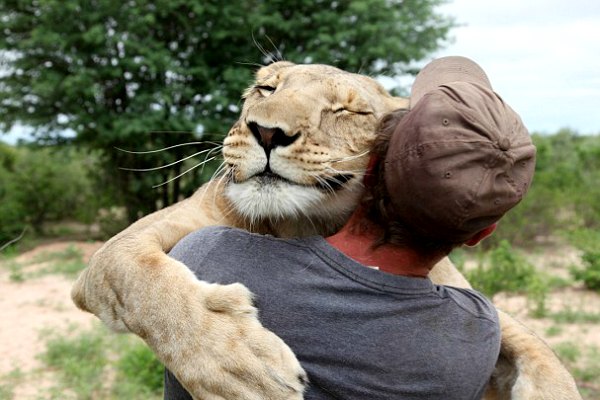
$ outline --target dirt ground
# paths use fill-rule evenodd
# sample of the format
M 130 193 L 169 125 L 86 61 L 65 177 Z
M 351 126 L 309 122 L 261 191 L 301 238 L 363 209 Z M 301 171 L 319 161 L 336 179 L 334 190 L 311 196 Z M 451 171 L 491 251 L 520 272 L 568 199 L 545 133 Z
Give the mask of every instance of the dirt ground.
M 43 331 L 48 329 L 55 330 L 66 329 L 71 325 L 86 326 L 91 324 L 96 318 L 77 309 L 70 300 L 70 289 L 72 281 L 60 275 L 45 275 L 35 278 L 29 278 L 21 282 L 11 281 L 9 269 L 0 267 L 0 378 L 18 368 L 26 374 L 30 371 L 44 369 L 36 356 L 44 351 Z M 528 314 L 527 300 L 524 296 L 499 294 L 493 299 L 497 306 L 514 316 L 532 329 L 552 346 L 567 342 L 571 342 L 581 346 L 595 346 L 600 348 L 600 323 L 582 323 L 578 324 L 560 323 L 560 329 L 556 329 L 552 335 L 548 335 L 549 329 L 558 324 L 549 318 L 539 319 L 533 318 Z M 598 314 L 600 310 L 600 295 L 577 287 L 569 287 L 550 293 L 547 302 L 549 310 L 556 311 L 568 309 Z M 568 265 L 578 262 L 578 254 L 574 250 L 554 247 L 542 253 L 532 254 L 530 259 L 537 267 L 557 276 L 565 277 Z M 70 242 L 62 242 L 40 246 L 17 257 L 16 261 L 22 264 L 34 259 L 36 255 L 45 252 L 63 251 L 70 245 L 77 246 L 83 253 L 86 261 L 102 243 Z M 37 399 L 36 392 L 45 385 L 44 379 L 52 379 L 47 377 L 33 382 L 26 380 L 15 392 L 15 399 Z M 41 266 L 35 264 L 26 267 L 29 272 Z
M 45 350 L 43 335 L 44 330 L 64 330 L 73 325 L 88 327 L 96 318 L 90 314 L 81 311 L 75 307 L 70 298 L 70 289 L 73 281 L 59 275 L 46 275 L 18 282 L 11 280 L 9 271 L 5 268 L 0 268 L 0 377 L 18 369 L 25 374 L 40 370 L 42 366 L 37 356 Z M 83 258 L 87 261 L 93 252 L 100 247 L 102 243 L 62 242 L 40 246 L 17 257 L 15 261 L 24 264 L 35 258 L 39 254 L 45 252 L 49 253 L 63 251 L 71 245 L 77 246 L 83 253 Z M 35 374 L 35 381 L 26 380 L 15 388 L 14 399 L 38 399 L 38 392 L 44 387 L 50 385 L 51 376 Z M 27 265 L 23 272 L 33 272 L 43 266 L 38 264 Z

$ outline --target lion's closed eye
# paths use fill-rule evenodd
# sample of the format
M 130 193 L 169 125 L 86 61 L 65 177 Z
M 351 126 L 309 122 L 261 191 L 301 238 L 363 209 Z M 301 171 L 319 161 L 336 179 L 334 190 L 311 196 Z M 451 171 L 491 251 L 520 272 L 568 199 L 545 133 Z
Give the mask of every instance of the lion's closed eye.
M 270 96 L 275 90 L 276 88 L 272 86 L 264 85 L 258 85 L 260 86 L 255 86 L 255 88 L 261 96 L 266 97 Z
M 373 111 L 364 109 L 366 110 L 353 109 L 342 106 L 336 106 L 331 110 L 336 114 L 342 114 L 346 113 L 358 115 L 369 115 L 373 114 Z

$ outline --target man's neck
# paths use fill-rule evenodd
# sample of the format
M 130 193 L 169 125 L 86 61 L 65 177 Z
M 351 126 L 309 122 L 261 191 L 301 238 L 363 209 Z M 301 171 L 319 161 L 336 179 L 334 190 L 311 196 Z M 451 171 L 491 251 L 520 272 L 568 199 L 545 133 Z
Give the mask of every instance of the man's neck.
M 415 277 L 426 277 L 429 272 L 438 260 L 434 258 L 424 258 L 411 249 L 387 244 L 376 247 L 373 246 L 382 232 L 381 228 L 368 223 L 364 230 L 351 229 L 361 219 L 360 212 L 355 212 L 348 223 L 337 233 L 326 238 L 327 242 L 347 256 L 364 265 L 372 267 L 376 267 L 380 270 L 391 274 Z

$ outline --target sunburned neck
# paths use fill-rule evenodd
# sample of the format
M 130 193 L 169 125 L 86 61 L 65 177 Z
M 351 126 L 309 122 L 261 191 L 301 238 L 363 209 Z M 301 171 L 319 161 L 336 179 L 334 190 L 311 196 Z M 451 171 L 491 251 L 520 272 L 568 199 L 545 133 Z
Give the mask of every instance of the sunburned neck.
M 359 231 L 352 228 L 359 218 L 355 213 L 349 222 L 337 233 L 326 238 L 328 243 L 349 257 L 366 266 L 372 267 L 376 267 L 380 270 L 391 274 L 415 277 L 426 277 L 435 264 L 435 260 L 429 258 L 425 259 L 412 250 L 407 248 L 386 244 L 376 247 L 374 245 L 382 229 L 375 226 L 369 226 L 365 229 Z

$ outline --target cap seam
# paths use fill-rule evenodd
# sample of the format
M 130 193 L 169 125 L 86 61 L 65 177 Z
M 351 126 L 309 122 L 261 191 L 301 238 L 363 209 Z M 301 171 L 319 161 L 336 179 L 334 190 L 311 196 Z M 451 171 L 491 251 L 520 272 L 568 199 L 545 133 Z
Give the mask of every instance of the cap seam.
M 399 153 L 394 156 L 389 160 L 385 163 L 389 163 L 397 161 L 400 158 L 410 153 L 418 152 L 420 146 L 422 147 L 440 144 L 449 144 L 453 147 L 457 147 L 464 144 L 468 143 L 472 144 L 481 143 L 486 147 L 490 149 L 500 149 L 492 143 L 488 141 L 478 140 L 441 140 L 437 141 L 432 141 L 415 145 L 403 150 Z

